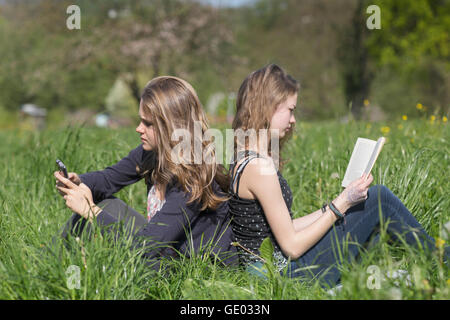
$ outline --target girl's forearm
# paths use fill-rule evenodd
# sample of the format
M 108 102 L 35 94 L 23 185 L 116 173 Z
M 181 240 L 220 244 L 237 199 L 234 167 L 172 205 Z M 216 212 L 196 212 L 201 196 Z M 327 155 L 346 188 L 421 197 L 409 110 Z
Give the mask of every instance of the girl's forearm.
M 333 225 L 338 219 L 328 206 L 324 214 L 319 210 L 306 216 L 307 218 L 301 223 L 297 222 L 297 226 L 302 224 L 304 225 L 309 224 L 300 231 L 296 231 L 295 237 L 289 252 L 289 256 L 294 259 L 299 257 L 317 243 Z M 349 207 L 347 203 L 338 197 L 333 202 L 340 212 L 345 213 Z
M 300 217 L 295 219 L 293 219 L 294 230 L 297 232 L 309 226 L 320 218 L 324 214 L 321 209 L 318 210 L 313 212 L 305 216 Z M 337 204 L 340 209 L 342 209 L 344 213 L 348 210 L 349 206 L 345 201 L 340 198 L 342 197 L 337 197 L 334 201 L 336 206 Z M 326 209 L 329 210 L 328 206 Z
M 322 213 L 321 209 L 318 210 L 305 216 L 299 217 L 300 218 L 293 219 L 293 223 L 295 231 L 297 232 L 307 227 L 313 223 L 322 216 L 323 213 Z

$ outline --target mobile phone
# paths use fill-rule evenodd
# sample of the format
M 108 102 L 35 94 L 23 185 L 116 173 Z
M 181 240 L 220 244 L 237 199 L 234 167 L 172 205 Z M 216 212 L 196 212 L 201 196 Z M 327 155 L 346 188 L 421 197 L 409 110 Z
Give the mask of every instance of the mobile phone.
M 63 174 L 65 178 L 68 178 L 68 174 L 66 166 L 64 164 L 61 160 L 57 159 L 56 158 L 56 163 L 59 169 Z

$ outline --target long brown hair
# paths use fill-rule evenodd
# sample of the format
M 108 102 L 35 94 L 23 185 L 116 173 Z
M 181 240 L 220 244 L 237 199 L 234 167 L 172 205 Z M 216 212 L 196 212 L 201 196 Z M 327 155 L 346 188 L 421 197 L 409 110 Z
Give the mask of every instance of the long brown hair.
M 253 72 L 244 80 L 239 89 L 236 100 L 236 115 L 231 126 L 234 130 L 241 129 L 245 131 L 252 129 L 258 132 L 258 141 L 260 138 L 259 133 L 262 128 L 266 133 L 270 128 L 270 122 L 278 106 L 291 96 L 298 93 L 300 85 L 296 80 L 285 72 L 282 68 L 275 64 L 270 64 L 262 68 Z M 293 129 L 279 141 L 280 151 L 283 145 L 290 137 Z M 270 157 L 271 143 L 270 138 L 268 141 L 268 151 Z M 235 153 L 236 151 L 237 143 L 235 143 Z M 283 166 L 281 160 L 279 165 Z
M 229 179 L 224 167 L 215 161 L 215 150 L 208 141 L 203 141 L 203 136 L 208 127 L 207 119 L 195 90 L 189 83 L 178 77 L 164 76 L 152 79 L 145 87 L 141 96 L 144 116 L 154 124 L 156 140 L 156 158 L 153 163 L 143 164 L 142 173 L 147 180 L 151 178 L 152 182 L 160 187 L 163 193 L 168 184 L 177 183 L 186 192 L 191 194 L 188 203 L 198 201 L 201 205 L 201 211 L 207 208 L 216 209 L 220 203 L 228 199 L 225 194 L 219 195 L 213 190 L 213 180 L 217 182 L 224 192 L 228 192 L 229 184 Z M 175 130 L 180 129 L 189 132 L 191 147 L 196 143 L 201 143 L 202 157 L 204 152 L 208 154 L 213 161 L 201 161 L 201 163 L 187 162 L 180 162 L 174 159 L 172 152 L 178 143 L 172 139 Z M 191 148 L 191 154 L 182 156 L 190 156 L 193 160 L 195 149 Z M 194 130 L 195 125 L 202 130 Z M 153 171 L 148 169 L 154 167 Z

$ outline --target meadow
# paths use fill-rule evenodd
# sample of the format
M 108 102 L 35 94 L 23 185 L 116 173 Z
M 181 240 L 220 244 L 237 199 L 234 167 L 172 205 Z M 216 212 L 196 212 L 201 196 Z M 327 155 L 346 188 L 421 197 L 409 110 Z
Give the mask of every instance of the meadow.
M 351 122 L 344 124 L 333 122 L 298 122 L 295 133 L 283 152 L 284 159 L 288 160 L 282 172 L 292 189 L 294 196 L 293 210 L 295 218 L 315 211 L 326 201 L 335 197 L 342 191 L 340 185 L 357 136 L 372 139 L 385 136 L 387 141 L 372 171 L 375 184 L 384 184 L 400 198 L 431 236 L 438 239 L 435 252 L 430 254 L 401 243 L 392 244 L 383 230 L 381 240 L 372 250 L 363 252 L 361 261 L 342 264 L 342 289 L 333 296 L 315 282 L 298 281 L 270 273 L 266 279 L 254 276 L 242 269 L 230 270 L 201 253 L 193 257 L 164 262 L 167 271 L 159 273 L 147 268 L 138 251 L 130 250 L 130 242 L 116 243 L 106 236 L 95 237 L 92 241 L 71 239 L 70 250 L 57 241 L 49 251 L 49 245 L 71 214 L 54 187 L 55 158 L 62 159 L 70 171 L 80 173 L 102 169 L 118 161 L 140 143 L 134 128 L 115 130 L 91 128 L 50 129 L 40 132 L 16 129 L 0 131 L 0 299 L 300 299 L 450 299 L 450 272 L 442 263 L 442 251 L 444 243 L 449 241 L 444 232 L 444 224 L 450 221 L 449 173 L 450 133 L 447 119 L 392 120 L 387 123 Z M 120 191 L 117 196 L 139 211 L 145 214 L 146 188 L 142 181 Z M 409 273 L 408 281 L 396 279 L 386 279 L 378 289 L 368 286 L 371 266 L 376 266 L 383 274 L 401 269 Z M 70 266 L 77 266 L 80 271 L 80 288 L 68 287 Z

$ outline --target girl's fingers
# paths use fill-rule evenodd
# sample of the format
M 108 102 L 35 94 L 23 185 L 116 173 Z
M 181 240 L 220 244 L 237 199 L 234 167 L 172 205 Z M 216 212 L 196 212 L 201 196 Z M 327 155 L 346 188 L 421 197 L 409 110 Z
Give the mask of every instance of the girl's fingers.
M 373 179 L 374 179 L 372 175 L 370 174 L 368 178 L 367 177 L 367 181 L 365 181 L 365 185 L 366 187 L 370 185 L 373 181 Z
M 57 189 L 66 194 L 67 194 L 69 193 L 71 189 L 66 188 L 61 186 L 56 186 Z
M 80 181 L 77 174 L 72 172 L 71 171 L 68 175 L 69 179 L 74 183 L 78 185 L 79 185 Z
M 65 178 L 58 172 L 54 174 L 55 177 L 66 186 L 69 188 L 73 188 L 76 187 L 76 184 L 75 184 L 71 181 L 70 180 Z

